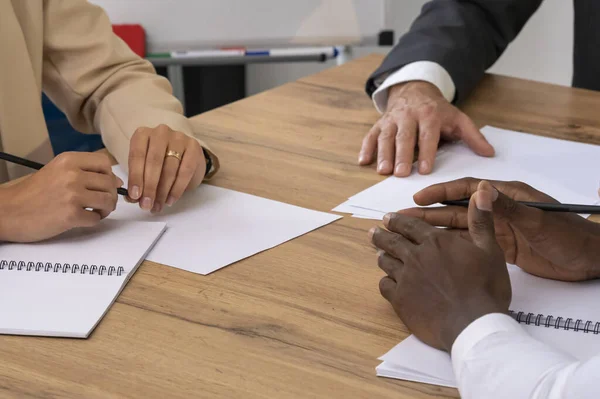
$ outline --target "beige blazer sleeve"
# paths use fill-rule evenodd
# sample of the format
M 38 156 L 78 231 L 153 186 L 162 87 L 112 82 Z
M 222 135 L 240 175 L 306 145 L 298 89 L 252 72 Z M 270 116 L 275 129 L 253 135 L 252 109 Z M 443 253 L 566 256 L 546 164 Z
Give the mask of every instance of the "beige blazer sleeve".
M 168 80 L 157 75 L 152 65 L 132 52 L 126 44 L 113 33 L 110 21 L 102 9 L 83 0 L 44 0 L 44 31 L 43 90 L 48 96 L 67 116 L 71 124 L 78 130 L 85 133 L 100 133 L 107 148 L 125 169 L 128 164 L 129 141 L 138 127 L 153 127 L 163 124 L 194 137 L 192 125 L 182 112 L 182 106 L 172 94 L 172 88 Z M 218 158 L 199 140 L 202 146 L 208 150 L 213 160 L 213 167 L 207 177 L 212 177 L 219 168 Z

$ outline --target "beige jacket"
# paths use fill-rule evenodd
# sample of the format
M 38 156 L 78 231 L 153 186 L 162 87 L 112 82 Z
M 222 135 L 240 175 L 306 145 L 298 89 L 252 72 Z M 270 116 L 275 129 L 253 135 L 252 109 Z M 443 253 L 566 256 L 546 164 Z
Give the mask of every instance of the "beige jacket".
M 1 146 L 4 151 L 44 163 L 53 157 L 41 104 L 42 90 L 64 112 L 75 129 L 85 133 L 101 133 L 104 144 L 122 166 L 127 167 L 129 140 L 136 129 L 143 126 L 154 127 L 162 123 L 192 136 L 194 133 L 188 119 L 183 116 L 181 104 L 172 95 L 172 88 L 167 80 L 157 75 L 150 63 L 137 57 L 112 31 L 111 23 L 102 9 L 83 0 L 0 0 L 0 130 Z M 0 182 L 32 171 L 0 162 Z M 218 161 L 213 155 L 214 167 L 210 175 L 216 172 Z

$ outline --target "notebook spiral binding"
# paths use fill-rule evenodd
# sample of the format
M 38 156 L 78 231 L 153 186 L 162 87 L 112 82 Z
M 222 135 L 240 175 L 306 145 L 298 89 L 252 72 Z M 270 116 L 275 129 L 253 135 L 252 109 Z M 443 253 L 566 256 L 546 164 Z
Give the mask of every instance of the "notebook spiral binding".
M 586 321 L 579 319 L 574 320 L 571 318 L 555 317 L 551 315 L 545 315 L 541 314 L 527 313 L 520 311 L 519 312 L 510 310 L 509 315 L 514 318 L 517 322 L 528 325 L 541 326 L 547 328 L 551 328 L 567 330 L 576 332 L 591 333 L 596 335 L 600 334 L 600 322 Z
M 64 273 L 94 275 L 104 275 L 113 276 L 111 275 L 121 276 L 125 271 L 123 267 L 108 266 L 100 265 L 92 265 L 82 264 L 81 266 L 77 264 L 46 263 L 38 262 L 36 263 L 32 262 L 0 260 L 0 270 L 9 270 L 43 272 Z

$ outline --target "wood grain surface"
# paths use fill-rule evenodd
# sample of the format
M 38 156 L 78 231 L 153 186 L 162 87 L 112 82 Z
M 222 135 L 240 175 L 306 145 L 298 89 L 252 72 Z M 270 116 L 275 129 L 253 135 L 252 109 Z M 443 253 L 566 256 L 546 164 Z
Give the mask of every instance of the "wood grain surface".
M 367 242 L 367 232 L 376 222 L 347 218 L 205 277 L 145 261 L 89 340 L 0 336 L 0 397 L 45 397 L 92 398 L 120 397 L 163 398 L 407 398 L 458 397 L 457 390 L 375 377 L 377 358 L 410 334 L 377 290 L 382 273 L 376 266 L 375 251 Z M 367 77 L 383 59 L 376 54 L 300 80 L 193 118 L 196 128 L 220 157 L 222 169 L 212 184 L 326 212 L 351 196 L 383 179 L 372 168 L 356 166 L 361 139 L 379 117 L 362 88 Z M 464 108 L 477 123 L 600 144 L 600 94 L 497 76 L 487 76 Z

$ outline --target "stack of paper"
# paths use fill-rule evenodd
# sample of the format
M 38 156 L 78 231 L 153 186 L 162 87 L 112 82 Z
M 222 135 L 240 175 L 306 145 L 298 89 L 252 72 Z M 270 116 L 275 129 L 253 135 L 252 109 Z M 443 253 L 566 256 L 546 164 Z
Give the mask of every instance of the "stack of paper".
M 311 210 L 239 192 L 209 185 L 202 185 L 196 190 L 187 193 L 171 208 L 165 207 L 162 213 L 154 215 L 139 208 L 137 204 L 129 204 L 121 198 L 116 210 L 108 217 L 112 219 L 136 221 L 158 221 L 167 223 L 167 229 L 160 240 L 146 258 L 151 261 L 205 275 L 238 261 L 279 245 L 330 223 L 341 218 L 336 215 Z M 118 166 L 112 170 L 126 182 L 126 175 Z
M 386 213 L 417 206 L 411 198 L 415 193 L 433 184 L 469 177 L 508 181 L 516 180 L 524 182 L 564 203 L 590 204 L 597 202 L 598 178 L 597 172 L 600 165 L 600 146 L 548 138 L 490 127 L 486 127 L 481 130 L 496 151 L 496 156 L 492 158 L 479 157 L 462 143 L 449 144 L 438 153 L 434 172 L 429 175 L 420 175 L 414 172 L 410 177 L 402 178 L 391 177 L 359 193 L 332 211 L 352 214 L 356 217 L 375 219 L 382 219 Z
M 517 312 L 552 315 L 556 318 L 581 320 L 581 327 L 589 320 L 593 325 L 600 320 L 600 308 L 595 304 L 600 294 L 600 281 L 596 280 L 583 283 L 568 283 L 539 278 L 526 273 L 514 265 L 508 265 L 513 293 L 511 309 Z M 383 361 L 376 369 L 378 376 L 419 382 L 442 386 L 457 387 L 449 354 L 430 347 L 420 341 L 415 336 L 410 336 L 379 359 Z M 583 332 L 583 327 L 577 331 L 553 328 L 555 326 L 545 327 L 543 323 L 538 326 L 534 323 L 523 326 L 531 336 L 580 360 L 586 360 L 600 353 L 600 335 Z

